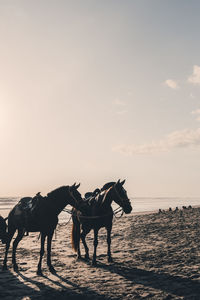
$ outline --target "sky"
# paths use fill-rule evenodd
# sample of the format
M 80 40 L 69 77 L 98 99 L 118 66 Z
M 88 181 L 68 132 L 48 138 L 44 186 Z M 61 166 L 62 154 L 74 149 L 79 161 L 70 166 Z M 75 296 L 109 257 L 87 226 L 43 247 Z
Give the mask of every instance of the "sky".
M 0 0 L 0 192 L 0 196 L 32 196 L 40 191 L 43 195 L 60 186 L 81 182 L 79 190 L 83 193 L 102 186 L 105 182 L 126 179 L 125 187 L 130 197 L 175 197 L 200 197 L 200 191 L 200 41 L 199 36 L 200 20 L 199 16 L 200 4 L 199 0 L 170 0 L 166 1 L 154 0 L 25 0 Z

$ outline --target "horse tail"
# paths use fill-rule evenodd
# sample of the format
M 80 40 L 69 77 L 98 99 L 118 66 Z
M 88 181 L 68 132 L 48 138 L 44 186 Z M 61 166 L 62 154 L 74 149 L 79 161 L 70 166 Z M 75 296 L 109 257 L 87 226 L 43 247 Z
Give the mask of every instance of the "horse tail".
M 6 219 L 8 218 L 4 219 L 0 214 L 0 239 L 4 245 L 5 243 L 6 245 L 8 235 L 7 230 L 8 225 L 6 223 Z
M 78 248 L 78 247 L 80 239 L 80 224 L 77 219 L 76 223 L 73 219 L 72 229 L 71 240 L 72 248 L 76 253 Z

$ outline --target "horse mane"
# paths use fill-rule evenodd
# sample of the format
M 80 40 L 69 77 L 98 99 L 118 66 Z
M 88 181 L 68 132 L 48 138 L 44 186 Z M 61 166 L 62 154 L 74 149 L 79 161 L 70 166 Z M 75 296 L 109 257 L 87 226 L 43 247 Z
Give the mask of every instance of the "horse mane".
M 105 184 L 101 189 L 101 191 L 104 191 L 108 189 L 113 186 L 116 182 L 109 182 Z
M 60 196 L 62 192 L 64 197 L 65 196 L 66 190 L 67 188 L 68 190 L 69 186 L 62 186 L 58 188 L 56 188 L 56 189 L 52 191 L 47 194 L 47 197 L 50 199 L 56 198 L 57 196 L 61 197 Z

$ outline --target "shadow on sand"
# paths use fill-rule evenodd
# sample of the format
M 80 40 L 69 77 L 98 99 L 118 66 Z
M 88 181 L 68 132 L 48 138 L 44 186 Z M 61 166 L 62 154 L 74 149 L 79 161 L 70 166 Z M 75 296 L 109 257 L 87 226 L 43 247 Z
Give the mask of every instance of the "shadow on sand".
M 162 272 L 158 273 L 154 271 L 149 271 L 141 269 L 128 266 L 125 264 L 116 262 L 111 265 L 108 265 L 98 262 L 98 268 L 101 268 L 124 277 L 127 280 L 131 281 L 133 285 L 136 284 L 140 284 L 144 286 L 149 287 L 160 290 L 167 293 L 177 295 L 175 296 L 183 297 L 192 296 L 192 299 L 200 299 L 200 280 L 195 280 L 188 278 L 184 278 L 179 276 L 175 276 Z
M 82 299 L 90 300 L 94 299 L 105 300 L 109 300 L 110 298 L 103 296 L 88 288 L 83 288 L 74 282 L 72 282 L 56 274 L 54 276 L 61 280 L 59 282 L 49 278 L 45 276 L 42 277 L 47 280 L 47 284 L 40 281 L 40 277 L 38 277 L 38 280 L 33 279 L 26 276 L 20 272 L 18 273 L 14 273 L 8 270 L 9 271 L 0 271 L 0 299 L 11 299 L 16 300 L 25 298 L 33 300 L 36 299 L 46 299 L 50 300 L 57 299 L 62 300 L 66 299 L 71 300 L 84 300 Z M 73 288 L 64 286 L 62 283 L 63 281 Z M 51 287 L 50 284 L 56 285 L 56 288 Z M 34 285 L 36 287 L 31 287 L 30 285 Z

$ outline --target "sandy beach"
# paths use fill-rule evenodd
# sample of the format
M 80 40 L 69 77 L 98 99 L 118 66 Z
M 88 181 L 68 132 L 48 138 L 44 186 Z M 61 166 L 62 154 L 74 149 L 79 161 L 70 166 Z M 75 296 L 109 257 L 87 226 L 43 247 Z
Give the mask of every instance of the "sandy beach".
M 98 250 L 98 267 L 92 267 L 91 262 L 77 261 L 76 256 L 71 247 L 71 222 L 67 224 L 59 224 L 53 240 L 52 255 L 52 262 L 58 274 L 52 275 L 47 268 L 45 255 L 43 263 L 43 277 L 36 276 L 36 270 L 39 256 L 40 244 L 38 240 L 38 233 L 31 233 L 20 242 L 17 254 L 19 273 L 13 272 L 11 264 L 11 250 L 9 254 L 8 271 L 0 271 L 0 299 L 84 299 L 200 299 L 200 208 L 193 208 L 174 212 L 154 213 L 142 215 L 124 215 L 121 219 L 114 219 L 112 235 L 112 250 L 114 262 L 108 264 L 106 254 L 107 248 L 104 229 L 100 230 Z M 93 234 L 91 233 L 87 239 L 91 256 L 93 249 Z M 1 243 L 0 248 L 0 262 L 2 266 L 4 247 Z

